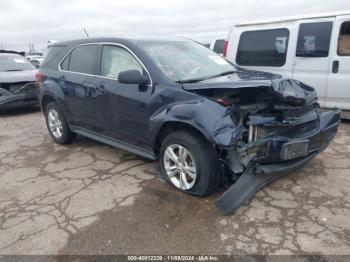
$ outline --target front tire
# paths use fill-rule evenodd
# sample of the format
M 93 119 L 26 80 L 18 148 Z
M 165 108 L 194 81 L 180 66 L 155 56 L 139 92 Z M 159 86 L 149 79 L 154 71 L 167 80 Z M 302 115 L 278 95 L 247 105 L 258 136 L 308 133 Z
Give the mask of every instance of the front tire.
M 182 130 L 178 131 L 175 131 L 166 136 L 161 145 L 159 158 L 161 173 L 168 183 L 180 191 L 199 196 L 205 196 L 215 191 L 220 181 L 220 167 L 217 152 L 211 144 L 202 137 L 194 132 Z
M 54 141 L 59 144 L 68 144 L 72 142 L 76 135 L 76 134 L 71 131 L 69 127 L 66 119 L 63 113 L 59 107 L 55 102 L 51 102 L 46 106 L 45 110 L 45 114 L 46 122 L 49 133 Z

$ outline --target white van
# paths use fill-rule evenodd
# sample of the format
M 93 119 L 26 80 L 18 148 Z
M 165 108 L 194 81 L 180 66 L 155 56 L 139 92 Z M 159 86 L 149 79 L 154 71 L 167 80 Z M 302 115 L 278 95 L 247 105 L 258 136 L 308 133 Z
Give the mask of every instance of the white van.
M 230 30 L 225 44 L 224 57 L 243 68 L 272 72 L 296 79 L 314 87 L 317 91 L 321 106 L 327 108 L 338 107 L 349 111 L 344 114 L 344 118 L 350 115 L 350 10 L 345 12 L 303 16 L 235 24 Z

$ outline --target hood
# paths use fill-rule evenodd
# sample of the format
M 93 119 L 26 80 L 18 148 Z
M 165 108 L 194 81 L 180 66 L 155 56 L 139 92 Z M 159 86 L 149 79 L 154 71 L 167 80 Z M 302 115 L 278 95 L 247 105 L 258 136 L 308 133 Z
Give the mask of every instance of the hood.
M 270 73 L 257 71 L 243 70 L 230 75 L 210 79 L 194 83 L 184 83 L 183 88 L 189 91 L 193 91 L 209 89 L 231 89 L 254 88 L 258 87 L 273 90 L 275 100 L 294 106 L 303 106 L 303 105 L 315 102 L 316 98 L 316 92 L 313 88 L 293 79 L 282 78 L 282 76 Z
M 9 83 L 18 82 L 35 81 L 35 72 L 36 74 L 37 70 L 25 70 L 23 71 L 18 71 L 4 72 L 0 72 L 0 83 Z

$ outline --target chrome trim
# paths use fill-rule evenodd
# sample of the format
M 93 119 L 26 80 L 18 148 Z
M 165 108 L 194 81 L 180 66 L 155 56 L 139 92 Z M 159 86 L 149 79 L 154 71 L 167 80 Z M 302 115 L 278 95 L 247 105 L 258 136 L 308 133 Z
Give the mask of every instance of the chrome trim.
M 126 50 L 139 62 L 148 75 L 150 80 L 150 84 L 147 86 L 153 86 L 153 81 L 151 75 L 146 67 L 143 62 L 139 59 L 135 53 L 126 46 L 122 44 L 110 42 L 91 42 L 89 43 L 85 43 L 77 45 L 71 48 L 67 53 L 61 60 L 58 65 L 58 71 L 63 72 L 73 73 L 78 74 L 90 76 L 95 76 L 118 81 L 118 79 L 116 78 L 109 77 L 100 75 L 88 74 L 79 72 L 63 70 L 61 69 L 61 65 L 62 63 L 69 54 L 76 48 L 81 46 L 90 45 L 111 45 L 118 46 L 125 49 Z

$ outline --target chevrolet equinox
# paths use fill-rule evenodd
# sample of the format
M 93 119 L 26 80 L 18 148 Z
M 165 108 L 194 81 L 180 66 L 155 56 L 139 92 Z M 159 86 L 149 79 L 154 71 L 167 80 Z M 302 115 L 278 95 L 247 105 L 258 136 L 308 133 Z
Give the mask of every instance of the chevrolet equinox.
M 224 213 L 232 212 L 265 185 L 301 166 L 325 149 L 336 134 L 340 119 L 340 111 L 336 109 L 325 112 L 320 112 L 315 89 L 301 82 L 265 72 L 242 70 L 204 46 L 186 39 L 146 39 L 100 38 L 56 43 L 51 48 L 40 69 L 38 80 L 40 102 L 51 138 L 58 144 L 68 144 L 79 134 L 159 162 L 162 176 L 176 189 L 198 196 L 205 196 L 213 192 L 220 182 L 230 187 L 216 202 L 216 206 Z

